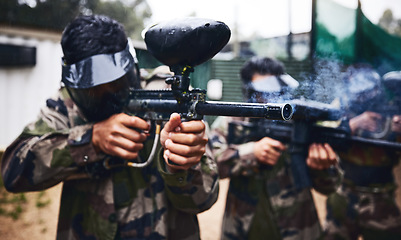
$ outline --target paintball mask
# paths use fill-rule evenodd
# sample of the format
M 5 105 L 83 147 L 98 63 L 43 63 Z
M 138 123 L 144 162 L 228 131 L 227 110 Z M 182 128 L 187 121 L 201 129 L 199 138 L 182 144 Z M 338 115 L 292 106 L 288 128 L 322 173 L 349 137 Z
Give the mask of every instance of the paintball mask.
M 401 71 L 393 71 L 387 73 L 383 75 L 383 85 L 385 88 L 387 94 L 393 103 L 394 104 L 401 107 Z
M 358 115 L 368 110 L 372 110 L 377 103 L 383 101 L 383 92 L 381 86 L 381 80 L 380 76 L 377 72 L 372 69 L 364 68 L 359 69 L 354 69 L 348 72 L 345 77 L 346 94 L 343 95 L 342 100 L 342 104 L 352 113 Z
M 100 121 L 105 119 L 116 113 L 121 112 L 123 107 L 128 99 L 130 88 L 140 88 L 139 71 L 136 63 L 135 52 L 129 40 L 126 48 L 122 51 L 111 54 L 101 54 L 92 56 L 84 59 L 74 64 L 67 65 L 63 60 L 62 71 L 62 81 L 67 89 L 72 99 L 77 105 L 85 117 L 89 121 Z
M 291 99 L 292 94 L 293 90 L 299 86 L 299 82 L 286 73 L 282 75 L 273 76 L 268 76 L 265 78 L 255 81 L 247 83 L 244 87 L 245 96 L 249 102 L 255 102 L 253 103 L 262 102 L 280 102 Z

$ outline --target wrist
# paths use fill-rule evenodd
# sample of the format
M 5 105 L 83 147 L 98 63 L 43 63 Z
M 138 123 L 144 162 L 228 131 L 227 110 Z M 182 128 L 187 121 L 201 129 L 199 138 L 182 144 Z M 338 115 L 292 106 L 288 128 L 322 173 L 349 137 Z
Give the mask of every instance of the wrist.
M 93 123 L 92 130 L 92 134 L 91 143 L 96 152 L 98 153 L 100 152 L 99 143 L 98 145 L 97 130 L 97 123 L 95 123 L 94 125 Z

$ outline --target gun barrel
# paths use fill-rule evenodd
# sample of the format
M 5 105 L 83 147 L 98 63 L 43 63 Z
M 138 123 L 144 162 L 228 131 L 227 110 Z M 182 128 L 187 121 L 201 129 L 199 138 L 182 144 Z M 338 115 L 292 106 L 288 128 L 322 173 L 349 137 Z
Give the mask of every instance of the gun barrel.
M 206 115 L 217 116 L 232 116 L 258 118 L 265 118 L 275 120 L 287 120 L 291 119 L 293 112 L 290 104 L 260 104 L 246 103 L 224 102 L 210 102 L 206 101 L 179 103 L 175 100 L 168 99 L 164 100 L 160 99 L 132 99 L 127 106 L 127 112 L 135 113 L 138 115 L 148 119 L 155 118 L 163 120 L 168 120 L 169 115 L 174 112 L 180 113 L 185 117 L 191 119 L 198 119 L 202 116 Z
M 249 117 L 256 118 L 264 118 L 274 120 L 290 120 L 292 116 L 293 112 L 292 108 L 290 104 L 268 104 L 247 103 L 225 102 L 207 101 L 197 103 L 195 108 L 197 113 L 202 115 L 229 116 Z

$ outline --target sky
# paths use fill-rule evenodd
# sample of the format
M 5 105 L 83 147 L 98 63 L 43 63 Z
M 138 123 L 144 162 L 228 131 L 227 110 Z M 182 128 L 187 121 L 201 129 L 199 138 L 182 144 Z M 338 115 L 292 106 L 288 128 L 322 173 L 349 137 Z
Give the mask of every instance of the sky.
M 312 0 L 196 0 L 147 0 L 153 12 L 152 20 L 146 24 L 151 24 L 171 19 L 190 16 L 196 13 L 196 17 L 208 18 L 225 22 L 231 29 L 238 27 L 241 38 L 245 38 L 254 36 L 269 37 L 288 35 L 290 28 L 293 33 L 307 32 L 311 29 L 311 12 Z M 401 19 L 401 5 L 399 0 L 361 0 L 362 8 L 363 12 L 373 23 L 377 23 L 384 10 L 390 8 L 393 12 L 394 17 Z M 357 8 L 357 0 L 332 0 L 350 8 Z M 291 4 L 291 8 L 287 7 Z

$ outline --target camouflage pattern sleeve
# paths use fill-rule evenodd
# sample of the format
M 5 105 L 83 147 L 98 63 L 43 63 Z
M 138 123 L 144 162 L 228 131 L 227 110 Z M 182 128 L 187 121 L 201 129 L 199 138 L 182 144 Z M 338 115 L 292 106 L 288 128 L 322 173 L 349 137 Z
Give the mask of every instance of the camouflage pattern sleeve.
M 166 192 L 169 199 L 174 208 L 187 213 L 196 214 L 204 211 L 210 208 L 217 200 L 219 189 L 219 178 L 217 169 L 217 165 L 212 155 L 212 151 L 208 145 L 206 145 L 206 152 L 199 163 L 186 171 L 180 171 L 176 173 L 170 173 L 167 169 L 163 157 L 162 150 L 158 158 L 158 169 L 165 183 Z
M 228 122 L 234 120 L 234 118 L 225 117 L 219 116 L 214 122 L 211 127 L 211 131 L 209 139 L 211 146 L 212 144 L 213 153 L 216 159 L 218 166 L 219 174 L 221 178 L 225 178 L 233 176 L 237 176 L 241 175 L 246 176 L 253 175 L 254 170 L 258 168 L 259 164 L 254 155 L 253 150 L 255 142 L 249 142 L 242 144 L 228 144 L 226 136 L 228 135 Z
M 46 101 L 46 106 L 42 108 L 36 121 L 26 126 L 21 134 L 6 150 L 3 156 L 1 168 L 1 172 L 6 189 L 11 192 L 32 191 L 42 190 L 50 187 L 78 173 L 79 165 L 95 161 L 98 157 L 94 149 L 91 145 L 91 140 L 92 124 L 86 124 L 78 125 L 71 121 L 71 119 L 77 120 L 77 114 L 74 115 L 73 111 L 76 107 L 69 98 L 66 98 L 67 94 L 62 89 L 57 96 L 51 98 Z

